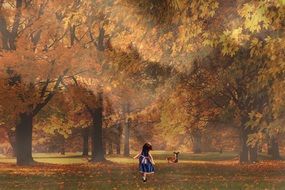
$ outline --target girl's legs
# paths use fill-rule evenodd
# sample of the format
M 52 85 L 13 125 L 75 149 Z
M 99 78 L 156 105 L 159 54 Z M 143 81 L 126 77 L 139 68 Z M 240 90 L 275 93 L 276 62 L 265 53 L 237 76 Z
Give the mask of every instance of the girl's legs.
M 147 178 L 146 177 L 146 173 L 142 173 L 142 176 L 143 182 L 146 182 Z

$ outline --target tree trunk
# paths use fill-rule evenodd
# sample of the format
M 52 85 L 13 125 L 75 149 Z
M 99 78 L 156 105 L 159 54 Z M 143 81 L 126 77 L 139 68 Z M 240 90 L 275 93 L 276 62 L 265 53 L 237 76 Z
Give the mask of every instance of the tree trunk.
M 279 160 L 281 159 L 279 151 L 279 145 L 277 139 L 274 137 L 272 137 L 271 140 L 272 154 L 272 159 L 275 160 Z
M 108 153 L 109 155 L 113 154 L 113 144 L 114 143 L 110 142 L 108 144 Z
M 63 144 L 60 151 L 61 156 L 62 155 L 65 155 L 65 148 Z
M 9 130 L 8 135 L 9 142 L 12 148 L 12 152 L 11 155 L 12 157 L 16 157 L 16 135 L 15 131 Z
M 92 145 L 93 150 L 92 159 L 93 162 L 100 162 L 105 160 L 103 148 L 103 133 L 102 129 L 103 121 L 103 89 L 101 88 L 98 93 L 98 106 L 92 112 L 94 113 L 92 114 L 93 120 L 93 124 L 92 126 L 93 130 L 92 137 L 92 141 L 93 147 Z
M 89 127 L 85 128 L 82 129 L 83 144 L 83 148 L 82 155 L 84 156 L 88 156 L 89 150 Z
M 202 148 L 200 147 L 202 147 L 201 138 L 201 134 L 197 133 L 196 132 L 193 136 L 193 153 L 197 154 L 202 152 Z
M 120 155 L 121 153 L 121 144 L 122 130 L 121 124 L 117 124 L 116 126 L 117 130 L 117 135 L 115 143 L 116 143 L 116 154 Z
M 254 147 L 249 147 L 249 150 L 250 162 L 253 163 L 257 162 L 257 155 L 258 157 L 257 151 L 258 149 L 256 144 Z
M 262 147 L 262 145 L 259 145 L 258 148 L 258 153 L 262 153 L 263 152 Z
M 91 147 L 93 148 L 92 155 L 92 161 L 96 162 L 100 162 L 105 160 L 104 155 L 103 144 L 102 139 L 103 141 L 102 134 L 102 111 L 100 115 L 98 111 L 97 112 L 96 110 L 97 114 L 93 116 L 93 123 L 92 127 L 93 127 L 92 141 L 93 146 Z
M 61 143 L 60 153 L 61 155 L 65 155 L 65 139 L 63 135 L 60 135 L 60 145 Z
M 121 154 L 120 143 L 117 143 L 116 146 L 116 154 L 120 155 Z
M 132 120 L 128 119 L 124 126 L 124 156 L 128 156 L 130 155 L 129 142 L 130 134 L 130 130 L 129 132 L 130 128 L 131 121 Z
M 268 155 L 272 155 L 272 146 L 270 140 L 270 138 L 267 143 L 267 153 Z
M 32 135 L 33 121 L 33 117 L 31 114 L 27 113 L 23 113 L 21 114 L 20 115 L 20 119 L 16 126 L 16 151 L 17 165 L 29 165 L 33 163 L 34 162 L 32 156 Z
M 241 118 L 240 135 L 240 144 L 241 142 L 240 151 L 240 163 L 248 163 L 249 161 L 249 148 L 247 144 L 248 136 L 249 132 L 246 126 L 246 122 L 248 121 L 249 117 L 247 113 L 247 112 L 243 113 L 242 112 Z
M 240 163 L 247 163 L 249 161 L 248 158 L 248 153 L 247 138 L 247 133 L 246 129 L 242 128 L 241 131 L 240 137 L 241 145 L 240 150 L 241 148 L 240 155 Z

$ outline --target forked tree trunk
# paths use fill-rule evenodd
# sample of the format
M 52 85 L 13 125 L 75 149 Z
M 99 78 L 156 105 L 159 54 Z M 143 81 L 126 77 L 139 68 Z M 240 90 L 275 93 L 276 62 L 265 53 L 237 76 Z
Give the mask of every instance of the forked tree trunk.
M 92 133 L 92 145 L 93 143 L 92 149 L 93 147 L 92 156 L 92 161 L 95 162 L 101 162 L 105 160 L 103 148 L 103 133 L 102 129 L 103 121 L 103 91 L 101 88 L 100 90 L 97 95 L 98 95 L 98 104 L 97 108 L 92 111 L 92 117 L 93 121 L 92 128 L 93 128 Z
M 17 165 L 29 165 L 33 163 L 34 162 L 32 156 L 32 134 L 33 122 L 33 118 L 32 114 L 26 113 L 22 113 L 21 115 L 20 113 L 20 117 L 19 121 L 16 126 L 16 151 Z
M 84 156 L 88 156 L 89 148 L 89 127 L 82 129 L 83 146 L 83 148 L 82 155 Z

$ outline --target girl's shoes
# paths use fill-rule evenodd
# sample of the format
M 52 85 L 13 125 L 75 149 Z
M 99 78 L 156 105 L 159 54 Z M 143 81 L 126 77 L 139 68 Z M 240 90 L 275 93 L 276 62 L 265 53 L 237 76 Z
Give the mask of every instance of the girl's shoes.
M 142 179 L 144 183 L 147 181 L 147 180 L 148 179 L 143 177 Z

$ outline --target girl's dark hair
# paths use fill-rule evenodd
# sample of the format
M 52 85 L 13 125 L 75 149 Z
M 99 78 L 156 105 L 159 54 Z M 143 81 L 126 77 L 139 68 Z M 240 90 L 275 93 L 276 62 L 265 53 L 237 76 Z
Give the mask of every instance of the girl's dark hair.
M 145 143 L 143 146 L 142 150 L 142 154 L 145 156 L 148 156 L 149 155 L 149 151 L 152 150 L 152 145 L 149 143 Z

